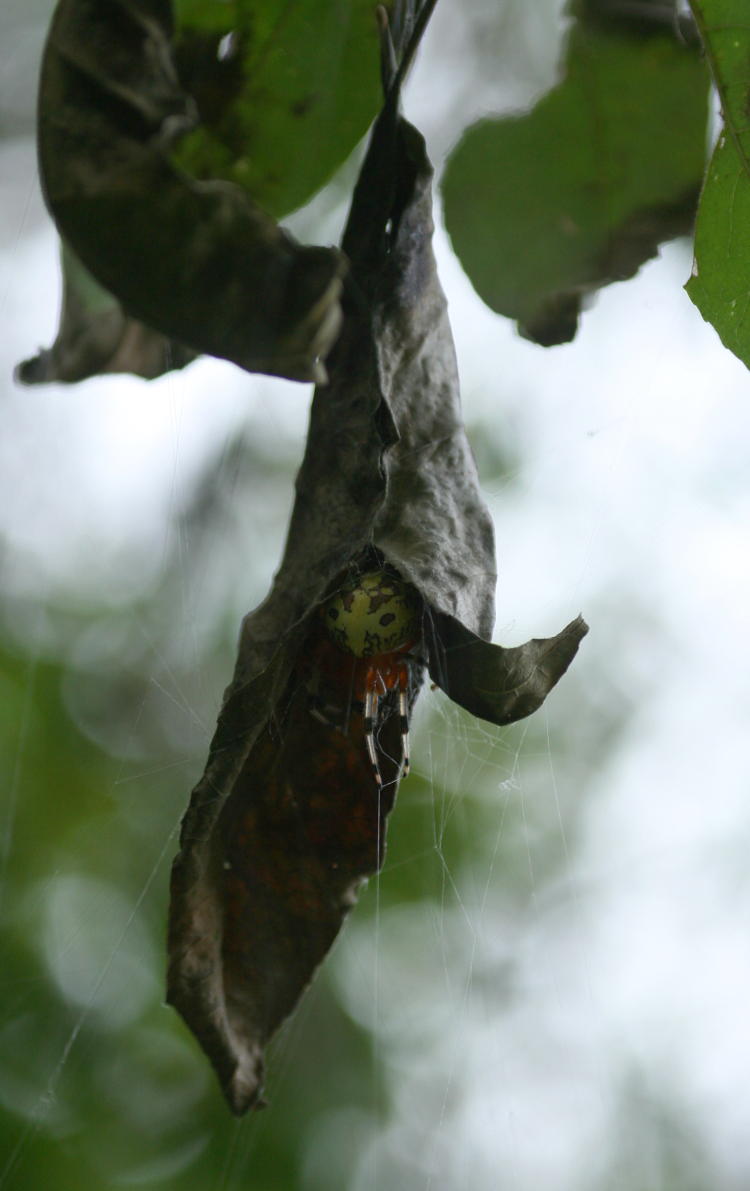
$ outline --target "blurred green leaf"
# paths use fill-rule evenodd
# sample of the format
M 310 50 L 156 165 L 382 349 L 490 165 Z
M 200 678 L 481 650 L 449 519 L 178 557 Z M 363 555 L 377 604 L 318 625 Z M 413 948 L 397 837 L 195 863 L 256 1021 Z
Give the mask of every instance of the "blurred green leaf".
M 750 27 L 746 5 L 740 0 L 692 0 L 692 9 L 702 37 L 720 99 L 725 128 L 719 139 L 709 167 L 699 209 L 696 230 L 694 272 L 686 286 L 687 292 L 706 320 L 713 324 L 725 345 L 750 368 L 750 182 L 750 126 L 748 119 L 750 100 Z
M 443 184 L 446 223 L 454 248 L 478 293 L 493 310 L 518 320 L 522 334 L 545 345 L 568 341 L 575 335 L 582 295 L 608 283 L 630 277 L 656 250 L 661 241 L 690 230 L 704 164 L 708 79 L 706 69 L 693 49 L 661 31 L 635 37 L 583 22 L 574 25 L 568 45 L 564 79 L 527 114 L 481 121 L 467 132 L 447 163 Z
M 177 57 L 181 80 L 197 103 L 202 124 L 179 145 L 175 158 L 190 173 L 199 178 L 224 178 L 243 186 L 264 209 L 277 218 L 302 205 L 327 180 L 365 132 L 379 104 L 378 39 L 373 0 L 336 0 L 323 6 L 310 0 L 281 4 L 276 0 L 236 0 L 222 5 L 201 0 L 175 0 Z

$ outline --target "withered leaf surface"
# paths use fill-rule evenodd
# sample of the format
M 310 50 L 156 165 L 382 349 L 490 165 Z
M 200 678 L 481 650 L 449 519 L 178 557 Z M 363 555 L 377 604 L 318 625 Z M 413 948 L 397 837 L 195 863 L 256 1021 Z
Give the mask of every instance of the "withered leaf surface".
M 196 123 L 196 106 L 180 86 L 173 61 L 171 0 L 59 0 L 45 49 L 40 86 L 38 136 L 40 171 L 45 198 L 61 234 L 96 279 L 120 301 L 126 313 L 195 352 L 205 352 L 234 361 L 243 368 L 301 380 L 321 380 L 326 376 L 322 362 L 338 332 L 343 258 L 335 249 L 299 246 L 237 186 L 227 182 L 196 182 L 176 169 L 169 160 L 170 146 Z
M 168 371 L 181 368 L 193 360 L 196 353 L 125 314 L 116 298 L 101 288 L 70 250 L 62 247 L 63 294 L 58 334 L 50 349 L 41 349 L 37 355 L 18 364 L 15 378 L 26 386 L 54 382 L 73 383 L 101 374 L 130 373 L 146 379 L 153 379 Z
M 462 423 L 454 347 L 432 250 L 431 169 L 420 134 L 398 115 L 398 84 L 433 5 L 422 6 L 413 28 L 407 3 L 392 14 L 396 57 L 403 65 L 394 78 L 384 54 L 387 97 L 362 167 L 342 245 L 351 263 L 345 286 L 343 329 L 329 360 L 330 382 L 315 391 L 307 444 L 282 563 L 266 601 L 243 621 L 235 674 L 224 701 L 204 774 L 193 792 L 173 870 L 168 994 L 214 1063 L 231 1108 L 239 1114 L 261 1103 L 264 1045 L 296 1004 L 337 934 L 362 880 L 382 864 L 385 817 L 393 805 L 403 757 L 392 695 L 382 701 L 375 742 L 385 786 L 379 791 L 366 758 L 362 712 L 352 700 L 352 662 L 325 636 L 318 608 L 348 570 L 392 566 L 422 597 L 422 634 L 409 657 L 409 708 L 419 692 L 424 657 L 433 678 L 460 703 L 492 722 L 509 723 L 536 708 L 571 662 L 586 627 L 579 618 L 556 637 L 507 650 L 491 644 L 495 574 L 493 534 Z M 316 716 L 312 695 L 334 715 Z

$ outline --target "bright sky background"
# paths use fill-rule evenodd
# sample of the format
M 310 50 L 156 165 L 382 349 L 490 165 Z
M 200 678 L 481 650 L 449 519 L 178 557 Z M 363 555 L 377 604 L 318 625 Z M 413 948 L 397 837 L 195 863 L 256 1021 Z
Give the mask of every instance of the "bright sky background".
M 635 711 L 602 769 L 594 757 L 579 762 L 598 770 L 597 788 L 562 884 L 536 908 L 535 926 L 517 939 L 501 905 L 471 903 L 440 911 L 436 947 L 419 947 L 436 922 L 381 921 L 377 940 L 360 931 L 336 955 L 337 979 L 353 1016 L 373 1021 L 372 956 L 389 1012 L 379 1018 L 383 1052 L 402 1110 L 399 1128 L 372 1141 L 354 1191 L 398 1184 L 398 1170 L 420 1165 L 427 1187 L 564 1191 L 599 1186 L 592 1158 L 612 1135 L 619 1080 L 633 1078 L 649 1112 L 662 1096 L 678 1106 L 697 1150 L 710 1160 L 713 1191 L 750 1185 L 750 1025 L 750 886 L 747 858 L 750 841 L 750 375 L 721 345 L 681 289 L 691 267 L 685 243 L 672 244 L 633 281 L 608 288 L 585 316 L 574 344 L 547 351 L 524 342 L 476 298 L 440 228 L 435 243 L 454 326 L 468 426 L 478 432 L 477 453 L 510 448 L 521 460 L 516 483 L 486 491 L 496 524 L 500 573 L 496 638 L 507 644 L 554 633 L 581 610 L 592 625 L 569 684 L 564 681 L 543 710 L 554 736 L 555 716 L 586 685 Z M 158 576 L 174 515 L 204 464 L 241 425 L 257 438 L 301 456 L 309 399 L 305 387 L 246 377 L 230 365 L 205 360 L 154 383 L 113 377 L 69 388 L 20 389 L 10 380 L 13 364 L 53 338 L 59 298 L 55 238 L 38 196 L 32 143 L 0 141 L 0 409 L 0 535 L 4 588 L 33 596 L 53 586 L 94 589 L 115 603 L 143 590 Z M 472 118 L 466 81 L 441 70 L 441 48 L 460 35 L 455 6 L 437 18 L 406 102 L 438 156 Z M 520 1009 L 499 1017 L 458 978 L 479 976 L 507 945 L 521 951 L 525 995 Z M 657 1187 L 657 1158 L 642 1149 L 624 1159 L 622 1191 Z M 550 753 L 543 781 L 549 814 L 576 791 L 556 788 L 556 757 Z M 458 955 L 459 977 L 446 980 L 439 952 L 450 945 Z M 542 86 L 554 63 L 549 49 L 535 64 L 534 86 Z M 415 764 L 430 766 L 430 744 L 418 736 Z M 330 1129 L 358 1135 L 359 1122 L 335 1120 Z M 281 540 L 263 563 L 269 579 L 281 550 Z M 530 788 L 500 789 L 498 795 L 524 799 Z M 325 1136 L 309 1162 L 324 1161 Z

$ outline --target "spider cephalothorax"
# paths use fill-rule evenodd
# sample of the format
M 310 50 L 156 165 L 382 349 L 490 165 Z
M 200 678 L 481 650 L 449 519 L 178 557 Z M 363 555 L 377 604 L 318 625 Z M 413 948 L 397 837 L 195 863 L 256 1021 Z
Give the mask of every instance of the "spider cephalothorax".
M 379 701 L 391 691 L 397 691 L 403 754 L 402 775 L 407 775 L 409 766 L 408 711 L 410 668 L 415 660 L 411 652 L 421 636 L 422 603 L 415 590 L 397 575 L 385 568 L 355 574 L 344 582 L 322 606 L 321 613 L 327 634 L 337 647 L 352 658 L 351 697 L 361 707 L 366 748 L 376 782 L 382 784 L 374 737 L 376 727 Z

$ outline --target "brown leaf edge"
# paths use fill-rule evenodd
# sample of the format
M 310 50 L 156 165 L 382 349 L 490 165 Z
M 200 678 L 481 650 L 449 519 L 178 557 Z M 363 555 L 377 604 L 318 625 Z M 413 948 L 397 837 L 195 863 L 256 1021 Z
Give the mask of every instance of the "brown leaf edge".
M 291 671 L 293 647 L 281 648 L 266 672 L 230 695 L 221 711 L 205 772 L 193 792 L 181 827 L 180 848 L 172 867 L 168 945 L 167 1002 L 177 1009 L 211 1061 L 232 1112 L 239 1116 L 254 1107 L 260 1107 L 264 1076 L 263 1039 L 230 1021 L 224 984 L 223 944 L 225 905 L 221 889 L 225 859 L 223 843 L 215 830 L 222 810 L 237 787 L 246 760 L 268 721 L 276 687 Z

